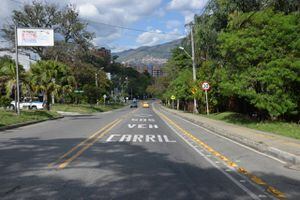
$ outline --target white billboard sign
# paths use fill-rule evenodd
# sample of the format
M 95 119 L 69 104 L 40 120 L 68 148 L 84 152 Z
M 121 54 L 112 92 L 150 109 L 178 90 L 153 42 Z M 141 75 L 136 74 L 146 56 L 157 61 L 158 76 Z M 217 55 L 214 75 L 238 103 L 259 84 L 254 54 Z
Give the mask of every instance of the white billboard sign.
M 30 28 L 18 28 L 17 30 L 18 42 L 18 46 L 54 46 L 54 33 L 53 29 L 48 29 Z

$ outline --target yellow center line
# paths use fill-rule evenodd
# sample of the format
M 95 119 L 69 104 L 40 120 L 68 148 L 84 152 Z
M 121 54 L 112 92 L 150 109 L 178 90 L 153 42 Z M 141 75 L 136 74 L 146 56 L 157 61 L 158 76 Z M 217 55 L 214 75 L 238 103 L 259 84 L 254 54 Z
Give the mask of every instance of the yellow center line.
M 258 185 L 263 186 L 265 190 L 271 194 L 275 197 L 279 199 L 286 199 L 286 197 L 284 193 L 273 187 L 268 185 L 267 183 L 260 178 L 254 175 L 249 172 L 244 168 L 240 167 L 235 163 L 231 161 L 231 160 L 220 153 L 196 137 L 192 134 L 181 127 L 161 112 L 159 112 L 155 109 L 154 108 L 154 112 L 169 123 L 171 124 L 179 130 L 185 135 L 201 146 L 206 150 L 210 152 L 218 158 L 224 161 L 224 163 L 233 168 L 237 170 L 237 172 L 246 176 L 253 182 Z
M 77 158 L 85 151 L 90 147 L 96 142 L 104 136 L 113 128 L 123 120 L 120 119 L 117 121 L 110 127 L 102 133 L 91 142 L 86 145 L 81 149 L 74 155 L 60 164 L 59 163 L 58 169 L 63 169 L 67 166 L 74 160 Z
M 61 156 L 55 161 L 49 164 L 48 167 L 52 167 L 54 165 L 59 162 L 70 154 L 74 151 L 76 150 L 90 140 L 91 140 L 95 137 L 100 133 L 106 129 L 118 120 L 119 119 L 117 119 L 113 121 L 108 124 L 99 130 L 97 131 L 89 137 L 72 148 L 67 152 Z
M 59 166 L 58 168 L 61 169 L 65 168 L 67 165 L 79 156 L 87 149 L 106 134 L 114 127 L 123 120 L 131 114 L 132 114 L 138 111 L 140 109 L 139 108 L 132 111 L 121 117 L 121 119 L 117 119 L 111 122 L 99 130 L 97 131 L 89 137 L 72 148 L 67 152 L 61 156 L 55 161 L 49 164 L 48 166 L 49 168 L 59 164 Z M 75 151 L 80 148 L 81 147 L 82 147 L 75 155 L 66 160 L 62 162 L 61 162 L 65 158 Z

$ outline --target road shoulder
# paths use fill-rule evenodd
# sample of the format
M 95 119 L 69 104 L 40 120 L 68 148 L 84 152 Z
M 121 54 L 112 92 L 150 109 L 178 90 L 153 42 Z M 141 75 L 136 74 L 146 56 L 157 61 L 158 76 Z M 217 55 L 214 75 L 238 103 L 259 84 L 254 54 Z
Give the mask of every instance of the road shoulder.
M 214 120 L 206 118 L 192 114 L 166 108 L 162 106 L 164 110 L 183 118 L 184 119 L 194 123 L 211 131 L 218 134 L 250 147 L 254 149 L 272 156 L 287 162 L 290 164 L 300 166 L 300 141 L 293 139 L 280 136 L 273 134 L 255 130 Z

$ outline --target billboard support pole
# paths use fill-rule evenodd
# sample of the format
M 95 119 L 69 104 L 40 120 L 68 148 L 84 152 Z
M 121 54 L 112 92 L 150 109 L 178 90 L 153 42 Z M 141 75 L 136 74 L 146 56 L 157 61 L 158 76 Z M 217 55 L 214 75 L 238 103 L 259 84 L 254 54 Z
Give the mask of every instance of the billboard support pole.
M 15 55 L 16 71 L 16 81 L 17 97 L 17 104 L 15 110 L 16 108 L 17 115 L 20 115 L 20 96 L 19 79 L 19 75 L 18 58 L 18 40 L 17 31 L 17 27 L 15 24 Z

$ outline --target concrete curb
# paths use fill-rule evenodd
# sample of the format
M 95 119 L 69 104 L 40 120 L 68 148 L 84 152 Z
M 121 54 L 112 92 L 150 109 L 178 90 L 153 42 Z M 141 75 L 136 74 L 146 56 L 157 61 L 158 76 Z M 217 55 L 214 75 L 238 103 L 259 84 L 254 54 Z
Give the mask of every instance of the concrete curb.
M 260 143 L 243 137 L 240 137 L 236 135 L 234 135 L 227 130 L 213 127 L 197 120 L 194 120 L 190 118 L 180 115 L 181 114 L 173 111 L 173 110 L 166 108 L 163 106 L 160 108 L 162 108 L 168 112 L 170 112 L 185 119 L 205 128 L 211 131 L 228 138 L 247 146 L 248 146 L 254 149 L 263 153 L 265 153 L 271 156 L 273 156 L 290 164 L 296 165 L 300 165 L 300 157 L 296 155 L 290 153 L 276 148 L 268 145 L 264 143 Z
M 32 121 L 21 123 L 11 125 L 0 127 L 0 131 L 3 131 L 17 128 L 30 125 L 39 123 L 51 120 L 55 120 L 60 119 L 65 117 L 63 116 L 58 117 L 49 119 L 40 120 Z

